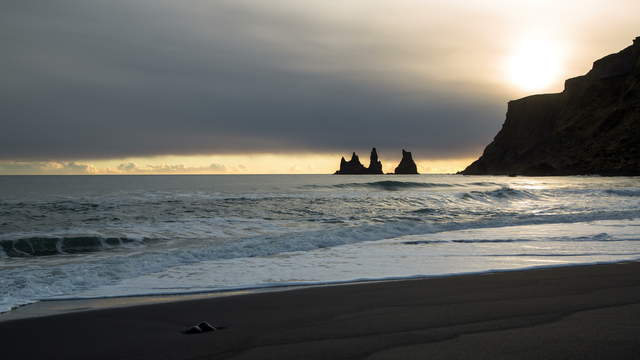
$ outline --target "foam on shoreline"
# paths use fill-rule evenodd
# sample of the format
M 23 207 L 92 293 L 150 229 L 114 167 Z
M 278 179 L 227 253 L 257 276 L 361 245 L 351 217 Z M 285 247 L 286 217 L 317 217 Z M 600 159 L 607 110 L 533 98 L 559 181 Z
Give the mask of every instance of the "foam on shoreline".
M 537 270 L 573 267 L 586 267 L 598 265 L 619 264 L 640 262 L 640 258 L 635 260 L 608 261 L 573 264 L 558 264 L 509 269 L 500 269 L 472 272 L 451 273 L 445 274 L 374 278 L 364 278 L 341 281 L 307 282 L 300 282 L 280 283 L 235 287 L 209 291 L 175 292 L 148 294 L 134 294 L 117 296 L 85 297 L 61 297 L 42 300 L 20 306 L 0 314 L 0 322 L 23 319 L 57 315 L 70 313 L 164 303 L 222 297 L 238 296 L 261 293 L 271 293 L 323 287 L 344 286 L 372 283 L 406 281 L 469 276 L 480 276 L 511 272 L 523 272 Z

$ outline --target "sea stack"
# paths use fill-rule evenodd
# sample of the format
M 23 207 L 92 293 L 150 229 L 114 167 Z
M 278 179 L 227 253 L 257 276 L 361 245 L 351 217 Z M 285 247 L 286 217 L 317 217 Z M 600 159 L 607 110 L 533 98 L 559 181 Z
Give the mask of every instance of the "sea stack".
M 382 169 L 382 164 L 378 157 L 377 152 L 374 147 L 371 152 L 370 159 L 370 163 L 368 168 L 362 165 L 357 154 L 353 151 L 351 159 L 347 162 L 342 156 L 340 164 L 340 169 L 334 173 L 340 175 L 374 175 L 383 174 Z
M 534 95 L 509 102 L 505 122 L 493 141 L 485 149 L 481 157 L 460 173 L 467 175 L 524 175 L 533 176 L 556 175 L 640 175 L 640 36 L 631 45 L 617 53 L 606 56 L 594 62 L 592 69 L 585 75 L 566 80 L 563 93 Z
M 402 158 L 399 164 L 395 169 L 394 174 L 418 174 L 417 167 L 412 157 L 411 152 L 408 152 L 403 149 L 402 152 Z
M 370 163 L 368 169 L 368 173 L 371 174 L 383 174 L 381 161 L 378 159 L 378 155 L 376 149 L 377 148 L 373 148 L 370 155 Z
M 360 162 L 358 155 L 354 151 L 350 160 L 346 161 L 344 157 L 341 158 L 340 166 L 339 170 L 334 173 L 340 175 L 351 174 L 364 174 L 367 170 Z

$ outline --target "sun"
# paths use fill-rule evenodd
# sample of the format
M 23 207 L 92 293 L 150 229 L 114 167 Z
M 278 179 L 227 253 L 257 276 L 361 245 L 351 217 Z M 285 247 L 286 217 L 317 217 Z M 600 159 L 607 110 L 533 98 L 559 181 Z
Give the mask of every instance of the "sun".
M 528 40 L 522 42 L 509 59 L 508 68 L 510 80 L 513 84 L 526 91 L 543 90 L 549 88 L 559 77 L 561 73 L 561 53 L 556 45 L 550 41 Z

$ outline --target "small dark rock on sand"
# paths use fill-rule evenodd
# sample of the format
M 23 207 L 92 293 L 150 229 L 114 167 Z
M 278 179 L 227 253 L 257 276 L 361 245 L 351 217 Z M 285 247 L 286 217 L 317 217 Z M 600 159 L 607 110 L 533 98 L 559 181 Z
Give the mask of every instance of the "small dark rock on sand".
M 197 325 L 192 326 L 183 332 L 185 334 L 195 334 L 212 331 L 220 330 L 221 328 L 213 326 L 206 322 L 202 322 Z

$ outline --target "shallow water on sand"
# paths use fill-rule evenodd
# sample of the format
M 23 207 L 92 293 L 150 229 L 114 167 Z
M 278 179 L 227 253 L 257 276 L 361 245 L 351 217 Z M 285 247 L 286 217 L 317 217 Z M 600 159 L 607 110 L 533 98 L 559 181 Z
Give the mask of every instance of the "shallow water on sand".
M 640 259 L 640 178 L 587 177 L 475 177 L 449 175 L 387 176 L 274 175 L 230 176 L 0 176 L 0 311 L 41 299 L 176 293 L 294 284 L 324 283 L 372 279 L 413 277 L 533 267 Z

